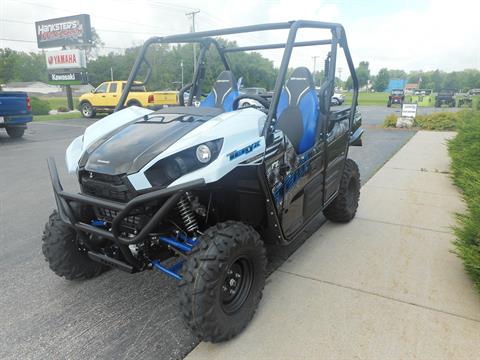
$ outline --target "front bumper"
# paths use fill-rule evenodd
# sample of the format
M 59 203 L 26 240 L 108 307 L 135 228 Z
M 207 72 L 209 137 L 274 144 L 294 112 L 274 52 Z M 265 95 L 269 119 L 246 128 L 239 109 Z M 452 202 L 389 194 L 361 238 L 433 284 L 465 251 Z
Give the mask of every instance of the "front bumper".
M 205 185 L 204 179 L 199 179 L 180 185 L 169 188 L 157 189 L 150 189 L 150 191 L 142 193 L 126 203 L 117 202 L 82 194 L 65 192 L 61 184 L 55 162 L 53 158 L 49 158 L 47 161 L 55 198 L 59 214 L 62 220 L 76 230 L 83 233 L 96 235 L 110 240 L 115 242 L 122 247 L 142 242 L 177 203 L 182 195 L 187 191 L 192 189 L 201 187 Z M 126 238 L 120 235 L 120 227 L 122 220 L 128 217 L 133 210 L 144 204 L 157 200 L 164 200 L 163 204 L 145 225 L 138 234 L 131 238 Z M 85 223 L 78 219 L 70 203 L 72 202 L 105 208 L 118 212 L 112 221 L 111 231 Z

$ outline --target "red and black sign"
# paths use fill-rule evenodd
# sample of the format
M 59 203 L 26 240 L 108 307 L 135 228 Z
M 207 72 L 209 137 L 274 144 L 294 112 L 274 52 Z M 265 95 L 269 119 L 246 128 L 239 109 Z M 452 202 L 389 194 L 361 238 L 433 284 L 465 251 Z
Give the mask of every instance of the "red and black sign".
M 86 14 L 78 15 L 41 21 L 35 23 L 38 47 L 42 48 L 61 47 L 69 45 L 74 45 L 89 44 L 91 41 L 91 33 L 90 16 Z

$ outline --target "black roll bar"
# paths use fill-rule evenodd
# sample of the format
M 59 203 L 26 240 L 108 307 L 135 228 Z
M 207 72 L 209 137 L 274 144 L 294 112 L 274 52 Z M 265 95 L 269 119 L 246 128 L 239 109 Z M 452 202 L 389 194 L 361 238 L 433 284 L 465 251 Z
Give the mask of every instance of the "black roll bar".
M 142 47 L 129 76 L 128 80 L 115 110 L 118 111 L 124 107 L 128 94 L 142 64 L 145 60 L 145 56 L 149 47 L 153 44 L 186 43 L 201 43 L 203 48 L 213 44 L 217 50 L 226 69 L 231 69 L 224 54 L 232 52 L 243 51 L 261 50 L 285 48 L 275 85 L 270 108 L 263 132 L 265 137 L 271 129 L 272 120 L 274 119 L 280 94 L 286 75 L 293 47 L 324 45 L 331 45 L 331 69 L 335 69 L 337 44 L 343 49 L 353 82 L 353 93 L 350 117 L 350 129 L 352 126 L 358 99 L 358 81 L 348 45 L 344 28 L 341 24 L 336 23 L 302 20 L 295 21 L 253 25 L 174 35 L 162 37 L 150 37 Z M 213 37 L 263 31 L 278 30 L 289 29 L 287 40 L 284 44 L 280 43 L 227 48 L 221 47 Z M 321 29 L 329 29 L 332 35 L 332 39 L 299 42 L 295 42 L 297 31 L 302 28 Z M 194 72 L 193 87 L 188 105 L 192 104 L 193 97 L 200 89 L 201 79 L 197 79 L 203 72 L 198 70 L 205 58 L 200 55 L 196 65 L 197 71 Z M 330 71 L 327 81 L 335 81 L 334 71 Z

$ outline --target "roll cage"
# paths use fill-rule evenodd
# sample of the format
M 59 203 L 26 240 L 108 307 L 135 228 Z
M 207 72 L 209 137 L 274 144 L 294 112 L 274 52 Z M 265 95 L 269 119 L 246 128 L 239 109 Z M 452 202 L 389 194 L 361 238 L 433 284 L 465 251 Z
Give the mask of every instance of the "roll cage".
M 212 44 L 217 51 L 226 70 L 230 70 L 227 54 L 232 52 L 277 49 L 284 49 L 283 55 L 275 84 L 267 117 L 263 131 L 263 136 L 267 138 L 272 129 L 272 122 L 275 117 L 280 95 L 286 76 L 293 48 L 300 47 L 323 45 L 330 45 L 331 49 L 325 65 L 326 79 L 319 92 L 320 99 L 328 99 L 321 104 L 329 103 L 334 86 L 337 49 L 337 44 L 342 48 L 350 71 L 353 85 L 353 92 L 351 108 L 349 116 L 349 126 L 351 130 L 354 119 L 358 96 L 358 81 L 348 45 L 344 28 L 341 24 L 335 23 L 301 20 L 295 21 L 237 27 L 160 37 L 151 37 L 143 45 L 132 69 L 115 111 L 121 110 L 124 106 L 129 92 L 143 64 L 147 65 L 147 71 L 145 79 L 142 84 L 146 83 L 150 76 L 152 68 L 146 57 L 149 47 L 154 44 L 189 43 L 200 43 L 200 53 L 196 64 L 192 82 L 183 87 L 179 93 L 180 102 L 183 103 L 183 93 L 190 88 L 189 98 L 186 105 L 191 106 L 194 99 L 199 97 L 205 72 L 205 57 L 208 49 Z M 235 47 L 224 47 L 213 38 L 218 36 L 284 29 L 289 30 L 286 42 Z M 302 28 L 319 29 L 326 29 L 331 31 L 331 38 L 308 41 L 296 41 L 297 31 Z

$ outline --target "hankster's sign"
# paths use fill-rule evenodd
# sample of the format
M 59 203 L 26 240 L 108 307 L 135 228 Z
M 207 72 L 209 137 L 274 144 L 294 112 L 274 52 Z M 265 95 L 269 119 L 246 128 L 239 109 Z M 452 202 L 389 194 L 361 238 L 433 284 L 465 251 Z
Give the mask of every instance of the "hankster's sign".
M 73 71 L 71 72 L 56 72 L 48 74 L 48 83 L 58 85 L 71 85 L 88 84 L 88 77 L 86 72 L 78 71 Z
M 79 69 L 86 68 L 86 59 L 85 50 L 73 49 L 68 49 L 70 50 L 50 51 L 45 53 L 47 69 L 49 70 L 60 69 Z
M 35 23 L 38 48 L 42 48 L 61 47 L 71 45 L 88 45 L 91 41 L 91 34 L 90 15 L 84 14 L 71 16 L 41 21 Z

